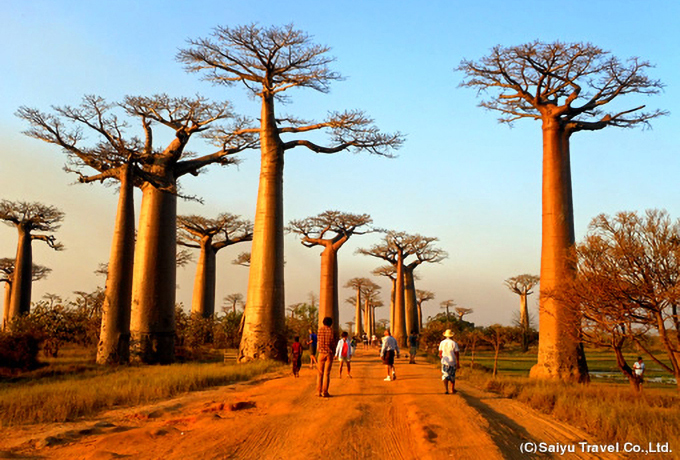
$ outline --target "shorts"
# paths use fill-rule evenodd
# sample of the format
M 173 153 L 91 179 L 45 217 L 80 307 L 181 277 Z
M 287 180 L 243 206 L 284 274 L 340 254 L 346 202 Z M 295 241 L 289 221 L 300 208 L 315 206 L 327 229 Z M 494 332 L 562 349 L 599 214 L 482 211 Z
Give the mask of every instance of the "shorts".
M 312 356 L 316 356 L 317 352 L 317 348 L 316 345 L 311 345 L 310 348 L 310 355 Z
M 351 362 L 351 358 L 349 357 L 338 357 L 338 362 L 350 363 Z
M 457 365 L 451 365 L 442 364 L 442 381 L 448 380 L 451 382 L 455 382 L 456 366 Z
M 416 356 L 417 351 L 417 347 L 410 347 L 409 351 L 409 355 L 412 356 Z
M 384 354 L 382 358 L 383 364 L 388 365 L 394 365 L 395 351 L 393 350 L 387 350 Z

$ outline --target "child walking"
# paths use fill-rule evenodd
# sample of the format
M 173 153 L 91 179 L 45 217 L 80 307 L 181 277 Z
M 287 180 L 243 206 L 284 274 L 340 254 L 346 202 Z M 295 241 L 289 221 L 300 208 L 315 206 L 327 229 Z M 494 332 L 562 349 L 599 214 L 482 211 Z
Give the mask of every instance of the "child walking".
M 294 341 L 291 347 L 291 352 L 292 370 L 293 374 L 296 378 L 299 377 L 299 371 L 301 367 L 302 350 L 302 346 L 299 340 L 299 336 L 295 336 Z

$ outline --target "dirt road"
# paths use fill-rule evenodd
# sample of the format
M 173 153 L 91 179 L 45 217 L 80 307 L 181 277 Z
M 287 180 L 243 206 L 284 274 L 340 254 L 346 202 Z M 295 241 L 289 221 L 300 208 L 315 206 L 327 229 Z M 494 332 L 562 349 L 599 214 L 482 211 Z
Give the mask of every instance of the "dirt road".
M 0 458 L 109 459 L 123 458 L 146 459 L 368 459 L 504 459 L 549 458 L 616 458 L 589 454 L 558 455 L 521 453 L 520 444 L 527 442 L 543 442 L 553 445 L 572 446 L 590 438 L 582 432 L 539 414 L 516 402 L 485 393 L 459 381 L 457 395 L 444 395 L 437 368 L 423 362 L 410 366 L 404 358 L 396 361 L 398 380 L 391 382 L 383 381 L 384 371 L 375 350 L 359 350 L 352 363 L 353 378 L 338 378 L 338 364 L 334 363 L 329 399 L 314 397 L 316 371 L 304 367 L 298 380 L 285 372 L 256 381 L 195 393 L 151 406 L 122 409 L 104 413 L 95 419 L 73 423 L 4 429 L 0 442 Z

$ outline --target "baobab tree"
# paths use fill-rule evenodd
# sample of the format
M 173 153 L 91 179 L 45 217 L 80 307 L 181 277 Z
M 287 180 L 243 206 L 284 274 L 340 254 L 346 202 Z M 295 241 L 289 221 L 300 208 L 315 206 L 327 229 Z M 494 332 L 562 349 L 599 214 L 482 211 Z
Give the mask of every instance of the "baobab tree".
M 122 103 L 110 104 L 98 96 L 86 96 L 78 107 L 55 107 L 52 115 L 22 106 L 17 115 L 32 124 L 27 135 L 62 147 L 68 156 L 67 170 L 78 174 L 81 183 L 114 180 L 120 183 L 119 202 L 109 263 L 103 320 L 97 359 L 99 363 L 126 362 L 129 356 L 131 304 L 137 353 L 144 362 L 168 362 L 172 360 L 174 335 L 175 255 L 176 238 L 175 223 L 176 215 L 177 179 L 186 174 L 197 175 L 203 167 L 212 163 L 225 165 L 234 163 L 233 154 L 256 144 L 252 135 L 241 130 L 246 122 L 232 114 L 229 103 L 212 103 L 199 96 L 192 98 L 174 98 L 162 94 L 149 97 L 126 97 Z M 199 132 L 219 147 L 214 153 L 193 158 L 185 149 L 190 137 Z M 135 249 L 133 185 L 138 186 L 143 192 L 138 241 L 139 245 Z M 154 147 L 154 129 L 157 124 L 174 130 L 175 136 L 164 149 Z M 138 121 L 142 135 L 127 134 L 128 123 L 123 117 L 129 117 Z M 81 146 L 85 130 L 95 135 L 96 141 L 90 146 Z M 234 120 L 230 126 L 217 126 L 216 121 Z M 113 111 L 122 110 L 123 118 Z M 92 169 L 97 173 L 87 175 Z
M 325 121 L 309 122 L 291 117 L 277 117 L 275 113 L 276 102 L 285 100 L 285 91 L 295 88 L 309 88 L 326 94 L 331 82 L 342 78 L 328 66 L 335 60 L 328 56 L 329 48 L 312 42 L 308 35 L 292 26 L 262 28 L 254 24 L 236 27 L 216 27 L 211 37 L 189 41 L 190 47 L 179 52 L 178 58 L 190 72 L 201 72 L 206 79 L 216 84 L 230 85 L 241 82 L 250 93 L 261 101 L 260 126 L 258 130 L 261 150 L 261 168 L 254 228 L 252 255 L 247 297 L 248 305 L 239 357 L 241 361 L 270 358 L 286 361 L 287 351 L 285 334 L 284 271 L 283 167 L 285 153 L 299 146 L 317 153 L 331 154 L 346 150 L 364 151 L 387 157 L 403 143 L 402 134 L 382 134 L 370 118 L 361 111 L 332 112 Z M 330 145 L 325 146 L 298 135 L 326 129 L 331 137 Z
M 440 308 L 441 308 L 446 310 L 446 314 L 447 328 L 450 328 L 450 308 L 452 308 L 456 305 L 453 299 L 450 299 L 440 302 Z
M 365 327 L 367 335 L 370 337 L 375 334 L 375 325 L 374 306 L 379 303 L 378 297 L 381 287 L 375 283 L 369 280 L 362 288 L 362 292 L 361 293 L 364 300 L 364 305 Z
M 360 336 L 363 334 L 364 330 L 362 318 L 362 288 L 371 282 L 368 278 L 362 277 L 356 277 L 347 281 L 344 287 L 354 289 L 356 294 L 354 298 L 347 299 L 348 302 L 352 301 L 355 306 L 355 335 Z
M 471 308 L 459 307 L 455 307 L 455 311 L 458 317 L 458 321 L 463 321 L 464 316 L 473 312 L 474 310 Z
M 416 297 L 418 313 L 418 320 L 421 331 L 423 326 L 422 317 L 423 319 L 422 310 L 422 304 L 427 301 L 435 299 L 435 295 L 432 291 L 416 289 Z
M 573 275 L 573 267 L 568 264 L 568 253 L 574 242 L 573 204 L 570 165 L 570 137 L 574 132 L 599 130 L 610 126 L 625 128 L 648 125 L 650 120 L 666 113 L 660 110 L 644 111 L 644 104 L 625 109 L 607 110 L 607 104 L 625 94 L 656 95 L 662 88 L 662 84 L 644 74 L 651 64 L 633 57 L 624 62 L 590 43 L 534 42 L 512 47 L 494 46 L 490 55 L 477 62 L 463 60 L 458 69 L 467 75 L 461 86 L 475 88 L 481 94 L 491 94 L 480 106 L 501 112 L 500 122 L 509 124 L 524 117 L 542 122 L 543 138 L 543 172 L 541 278 L 539 306 L 540 332 L 538 362 L 530 372 L 533 377 L 580 381 L 587 380 L 587 367 L 580 343 L 574 339 L 580 321 L 576 312 L 545 293 L 556 289 Z
M 321 262 L 319 316 L 321 322 L 326 317 L 331 317 L 336 332 L 340 330 L 339 319 L 338 282 L 338 263 L 337 254 L 340 248 L 354 235 L 362 235 L 374 230 L 368 226 L 373 222 L 369 214 L 355 214 L 336 211 L 326 211 L 316 216 L 300 220 L 294 220 L 289 223 L 287 229 L 301 237 L 301 243 L 306 247 L 310 248 L 322 245 Z
M 151 154 L 150 136 L 145 144 L 138 137 L 126 135 L 127 124 L 111 111 L 117 106 L 95 96 L 85 96 L 79 106 L 54 107 L 54 113 L 45 113 L 33 108 L 21 107 L 16 114 L 29 123 L 31 128 L 24 133 L 29 136 L 61 147 L 67 155 L 67 164 L 65 170 L 77 174 L 80 183 L 91 183 L 97 181 L 104 183 L 114 181 L 119 184 L 118 204 L 109 261 L 106 268 L 107 279 L 100 338 L 97 354 L 97 362 L 101 364 L 125 363 L 129 360 L 130 319 L 135 233 L 133 190 L 135 182 L 139 185 L 139 169 L 136 164 L 142 156 Z M 82 146 L 84 128 L 95 135 L 96 142 L 89 146 Z M 142 118 L 141 125 L 145 130 L 150 122 Z
M 540 277 L 534 275 L 522 274 L 505 280 L 505 284 L 511 291 L 520 296 L 520 326 L 522 330 L 522 343 L 523 351 L 527 352 L 529 344 L 529 337 L 530 321 L 527 302 L 528 296 L 534 292 L 530 290 L 539 283 Z
M 449 256 L 446 252 L 433 246 L 434 242 L 438 241 L 438 238 L 432 237 L 426 237 L 419 235 L 414 235 L 410 242 L 411 248 L 411 252 L 414 258 L 411 262 L 405 263 L 403 268 L 404 278 L 404 290 L 405 312 L 407 333 L 414 331 L 419 334 L 421 321 L 418 312 L 418 304 L 415 286 L 416 275 L 414 273 L 415 269 L 425 262 L 430 263 L 438 263 Z
M 55 207 L 36 202 L 30 202 L 0 200 L 0 220 L 7 224 L 16 228 L 18 232 L 17 254 L 14 260 L 14 271 L 11 286 L 10 301 L 8 311 L 8 318 L 10 322 L 22 315 L 30 313 L 32 284 L 33 278 L 33 256 L 32 241 L 37 240 L 44 242 L 51 248 L 58 251 L 63 249 L 62 244 L 57 242 L 55 236 L 51 233 L 58 230 L 65 214 Z M 47 232 L 37 234 L 33 232 Z
M 234 293 L 228 295 L 224 297 L 225 307 L 231 309 L 232 313 L 236 313 L 237 306 L 241 306 L 245 305 L 243 295 L 240 293 Z
M 430 244 L 438 239 L 425 237 L 417 234 L 413 235 L 402 232 L 388 231 L 382 242 L 374 245 L 367 249 L 361 248 L 357 249 L 358 253 L 375 257 L 385 260 L 395 267 L 394 302 L 394 311 L 391 325 L 393 334 L 400 345 L 405 347 L 408 335 L 407 331 L 419 329 L 417 324 L 417 303 L 415 297 L 415 289 L 413 279 L 413 270 L 421 263 L 427 261 L 439 261 L 446 257 L 446 253 L 440 250 L 432 248 Z M 409 288 L 408 315 L 406 308 L 406 293 L 405 288 L 407 280 Z M 415 255 L 415 261 L 408 262 L 408 258 Z
M 396 259 L 390 255 L 390 263 L 386 265 L 381 266 L 373 270 L 371 273 L 376 276 L 384 276 L 390 280 L 390 297 L 389 314 L 389 318 L 390 328 L 394 325 L 395 298 L 396 280 Z
M 227 247 L 252 240 L 252 226 L 251 222 L 229 213 L 222 213 L 214 219 L 209 219 L 198 215 L 178 216 L 177 221 L 178 234 L 177 244 L 186 247 L 200 249 L 200 253 L 195 278 L 191 310 L 192 314 L 207 318 L 213 317 L 215 310 L 216 266 L 216 256 L 219 251 Z
M 3 309 L 3 316 L 2 329 L 4 330 L 7 326 L 9 322 L 9 312 L 11 300 L 11 289 L 15 266 L 15 259 L 7 258 L 2 258 L 0 261 L 0 283 L 5 283 Z M 41 265 L 33 264 L 32 271 L 32 281 L 37 281 L 45 278 L 52 270 Z

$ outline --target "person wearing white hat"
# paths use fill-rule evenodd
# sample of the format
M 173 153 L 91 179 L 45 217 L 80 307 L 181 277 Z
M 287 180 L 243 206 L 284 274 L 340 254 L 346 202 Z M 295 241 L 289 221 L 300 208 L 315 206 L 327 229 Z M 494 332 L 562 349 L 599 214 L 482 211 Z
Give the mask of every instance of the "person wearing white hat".
M 449 381 L 451 384 L 451 393 L 456 394 L 455 385 L 455 377 L 457 365 L 459 361 L 459 347 L 457 343 L 452 340 L 453 334 L 451 330 L 447 329 L 443 334 L 445 338 L 439 345 L 439 355 L 441 359 L 442 369 L 442 379 L 444 383 L 445 390 L 445 394 L 449 394 Z

